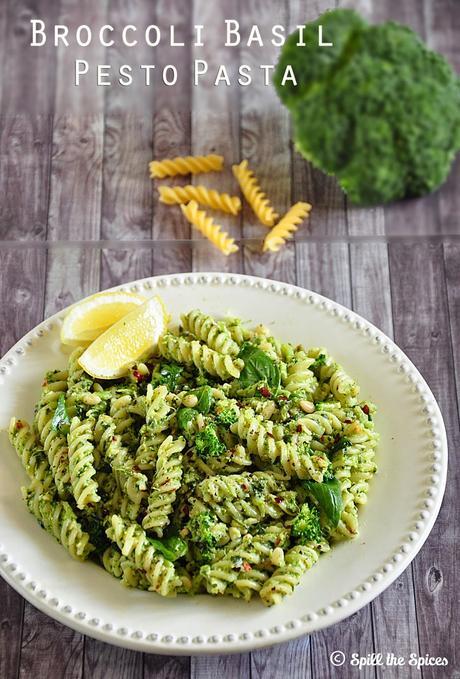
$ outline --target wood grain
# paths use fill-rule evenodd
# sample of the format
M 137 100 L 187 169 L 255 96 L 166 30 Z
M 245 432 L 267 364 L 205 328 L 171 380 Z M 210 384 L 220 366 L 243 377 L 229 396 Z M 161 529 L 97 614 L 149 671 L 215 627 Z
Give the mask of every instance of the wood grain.
M 114 646 L 95 640 L 85 636 L 84 663 L 83 676 L 92 679 L 112 679 L 112 677 L 117 677 L 117 679 L 138 679 L 143 676 L 143 654 Z
M 444 273 L 442 244 L 421 244 L 391 244 L 389 249 L 395 340 L 406 352 L 428 381 L 439 403 L 448 433 L 450 450 L 457 450 L 459 445 L 459 425 L 448 311 L 446 284 Z M 458 458 L 454 455 L 450 457 L 448 482 L 442 508 L 430 536 L 413 564 L 414 573 L 419 645 L 421 654 L 447 656 L 451 668 L 458 667 L 458 607 L 452 589 L 459 580 L 460 570 L 454 547 L 457 540 L 457 519 L 460 475 Z M 424 677 L 436 677 L 437 669 L 424 668 Z
M 251 676 L 250 657 L 251 654 L 248 653 L 244 654 L 194 657 L 191 658 L 190 673 L 190 679 L 226 679 L 245 678 Z
M 192 179 L 192 183 L 205 185 L 222 192 L 238 195 L 239 191 L 231 170 L 232 164 L 239 163 L 239 90 L 236 84 L 238 61 L 238 49 L 225 47 L 224 19 L 238 14 L 238 0 L 229 0 L 225 3 L 211 3 L 206 0 L 193 0 L 193 23 L 218 27 L 213 31 L 207 30 L 205 47 L 192 47 L 191 61 L 204 60 L 208 63 L 208 74 L 199 79 L 197 86 L 192 86 L 191 97 L 191 130 L 193 154 L 202 155 L 216 153 L 224 157 L 224 170 L 220 172 L 198 175 Z M 206 241 L 196 230 L 192 229 L 192 237 L 201 243 L 193 249 L 193 269 L 199 271 L 231 271 L 238 272 L 242 270 L 242 250 L 227 257 Z M 207 211 L 229 236 L 241 238 L 241 214 L 236 217 L 209 210 Z M 214 85 L 214 80 L 221 64 L 225 65 L 232 85 Z
M 152 234 L 153 196 L 152 185 L 148 172 L 148 164 L 153 154 L 153 108 L 154 104 L 153 87 L 146 87 L 138 76 L 129 88 L 116 84 L 106 89 L 105 98 L 105 111 L 101 237 L 110 241 L 151 239 Z M 136 249 L 108 253 L 103 250 L 101 261 L 101 289 L 115 284 L 115 280 L 120 283 L 150 275 L 152 270 L 152 255 L 149 249 Z M 117 0 L 109 5 L 108 22 L 114 29 L 114 35 L 119 35 L 125 25 L 137 25 L 140 32 L 148 25 L 154 22 L 155 14 L 153 4 L 147 0 L 138 0 L 128 3 L 123 0 Z M 122 64 L 132 64 L 134 68 L 152 60 L 152 50 L 142 40 L 135 51 L 118 43 L 107 49 L 107 62 L 116 74 Z
M 175 63 L 184 78 L 180 87 L 174 88 L 158 85 L 158 96 L 155 100 L 153 142 L 153 156 L 158 159 L 189 155 L 191 151 L 191 122 L 190 117 L 191 95 L 191 81 L 185 74 L 189 75 L 190 57 L 186 48 L 177 48 L 166 46 L 154 53 L 158 70 L 162 69 L 166 64 Z M 170 239 L 188 239 L 190 235 L 190 228 L 177 206 L 168 206 L 159 202 L 155 182 L 152 182 L 152 188 L 154 205 L 153 226 L 153 238 L 158 241 Z M 176 39 L 179 43 L 188 40 L 193 8 L 190 0 L 177 0 L 173 3 L 168 0 L 157 0 L 155 22 L 163 33 L 167 32 L 170 24 L 176 25 Z M 192 252 L 190 247 L 178 245 L 172 248 L 165 247 L 160 243 L 153 249 L 153 270 L 155 274 L 168 273 L 175 271 L 190 271 L 192 267 Z M 188 183 L 188 178 L 175 178 L 171 181 L 178 184 Z
M 276 63 L 278 49 L 265 40 L 263 48 L 258 45 L 247 47 L 244 39 L 240 51 L 240 62 L 251 66 L 253 77 L 252 86 L 241 89 L 241 112 L 240 116 L 241 142 L 241 159 L 247 159 L 251 168 L 254 172 L 276 211 L 282 216 L 291 204 L 291 174 L 290 127 L 288 112 L 281 105 L 271 84 L 265 86 L 260 64 L 272 65 Z M 249 206 L 244 203 L 243 214 L 243 233 L 246 238 L 255 238 L 258 242 L 245 247 L 244 256 L 244 272 L 295 283 L 295 251 L 293 243 L 288 244 L 276 255 L 261 252 L 262 241 L 267 233 L 267 227 L 260 224 Z M 288 8 L 286 2 L 255 0 L 249 0 L 245 5 L 245 10 L 241 17 L 241 31 L 246 41 L 253 24 L 258 24 L 266 35 L 274 24 L 288 25 Z

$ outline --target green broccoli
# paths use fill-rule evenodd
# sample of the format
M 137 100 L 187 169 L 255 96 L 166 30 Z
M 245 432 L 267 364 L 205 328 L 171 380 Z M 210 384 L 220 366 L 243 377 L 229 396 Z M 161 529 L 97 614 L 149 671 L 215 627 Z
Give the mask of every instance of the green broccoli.
M 225 524 L 221 523 L 210 511 L 203 511 L 189 519 L 188 526 L 190 533 L 190 540 L 195 543 L 199 551 L 200 560 L 207 561 L 211 559 L 215 549 L 218 544 L 225 536 L 227 530 Z
M 211 423 L 210 423 L 195 436 L 195 446 L 197 454 L 204 459 L 221 455 L 225 450 L 225 445 L 220 440 L 217 434 L 215 426 Z
M 306 502 L 302 507 L 292 523 L 291 533 L 298 543 L 303 544 L 310 541 L 319 542 L 322 538 L 322 533 L 319 518 L 318 510 L 314 507 L 310 508 Z
M 446 178 L 455 155 L 460 148 L 460 80 L 443 57 L 427 48 L 411 29 L 393 22 L 370 26 L 352 10 L 341 9 L 327 12 L 317 20 L 305 26 L 305 47 L 297 47 L 298 33 L 292 34 L 285 43 L 274 76 L 274 83 L 280 98 L 292 114 L 297 148 L 313 164 L 328 174 L 335 175 L 352 202 L 358 204 L 374 204 L 423 195 L 439 187 Z M 318 26 L 323 25 L 324 39 L 333 43 L 333 47 L 317 47 Z M 291 64 L 298 86 L 288 80 L 283 86 L 282 81 L 286 66 Z
M 219 412 L 216 416 L 216 422 L 221 425 L 228 428 L 231 424 L 235 423 L 238 419 L 238 415 L 234 408 L 230 407 Z

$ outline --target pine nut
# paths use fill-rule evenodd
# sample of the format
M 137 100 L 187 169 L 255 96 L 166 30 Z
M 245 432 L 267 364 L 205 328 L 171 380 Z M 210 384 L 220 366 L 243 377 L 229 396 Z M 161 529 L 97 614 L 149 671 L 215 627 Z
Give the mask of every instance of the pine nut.
M 306 413 L 311 413 L 315 412 L 315 406 L 313 402 L 306 400 L 301 400 L 299 403 L 300 408 Z
M 282 566 L 283 566 L 285 561 L 284 556 L 284 552 L 282 548 L 281 547 L 277 547 L 272 551 L 270 559 L 273 565 L 277 567 Z
M 198 399 L 196 395 L 192 394 L 187 394 L 183 399 L 183 404 L 184 406 L 192 408 L 196 406 L 198 402 Z

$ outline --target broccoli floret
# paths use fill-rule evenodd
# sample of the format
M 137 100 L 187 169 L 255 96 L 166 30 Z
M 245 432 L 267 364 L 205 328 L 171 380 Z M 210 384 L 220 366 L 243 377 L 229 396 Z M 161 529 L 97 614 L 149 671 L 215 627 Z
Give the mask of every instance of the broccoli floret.
M 238 416 L 236 412 L 233 408 L 226 408 L 217 414 L 216 418 L 216 422 L 221 425 L 227 427 L 234 423 L 238 420 Z
M 190 519 L 188 523 L 188 528 L 190 532 L 190 540 L 195 543 L 198 549 L 201 561 L 207 561 L 211 559 L 215 549 L 218 544 L 226 535 L 226 526 L 222 523 L 209 511 L 203 511 Z
M 291 533 L 298 543 L 303 544 L 310 541 L 319 542 L 322 538 L 322 533 L 319 518 L 318 510 L 314 507 L 310 508 L 306 502 L 302 507 L 292 523 Z
M 215 426 L 210 422 L 206 427 L 197 434 L 195 438 L 195 447 L 198 455 L 204 459 L 221 455 L 225 450 L 225 445 L 220 440 L 217 434 Z
M 274 82 L 280 97 L 293 116 L 295 141 L 300 152 L 315 165 L 325 172 L 336 176 L 352 202 L 359 204 L 376 204 L 425 194 L 435 189 L 445 180 L 455 155 L 460 148 L 460 80 L 444 58 L 426 47 L 417 34 L 407 27 L 391 22 L 370 26 L 354 11 L 342 9 L 328 12 L 305 27 L 305 46 L 297 47 L 298 31 L 287 39 L 275 72 Z M 288 81 L 283 85 L 282 80 L 287 65 L 292 65 L 298 85 Z M 334 47 L 318 47 L 318 26 L 323 25 L 323 35 Z

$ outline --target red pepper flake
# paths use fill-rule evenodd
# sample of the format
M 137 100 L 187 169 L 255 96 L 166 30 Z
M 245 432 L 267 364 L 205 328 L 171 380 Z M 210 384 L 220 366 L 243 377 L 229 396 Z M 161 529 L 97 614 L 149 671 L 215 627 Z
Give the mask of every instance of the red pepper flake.
M 133 370 L 133 376 L 136 380 L 139 383 L 143 381 L 147 378 L 147 375 L 145 375 L 141 374 L 138 370 Z
M 370 413 L 369 408 L 369 407 L 366 403 L 363 407 L 362 405 L 362 410 L 368 417 Z
M 281 542 L 281 538 L 279 537 L 278 536 L 275 540 L 275 545 L 278 546 Z
M 260 394 L 266 398 L 268 398 L 271 396 L 271 392 L 270 391 L 266 386 L 263 386 L 259 388 L 259 390 Z
M 18 420 L 15 425 L 17 430 L 19 430 L 23 428 L 24 427 L 24 423 L 20 420 Z
M 42 383 L 42 385 L 43 387 L 48 385 L 48 381 L 46 378 Z
M 283 499 L 282 497 L 278 496 L 275 497 L 275 502 L 278 504 L 282 503 Z
M 249 486 L 245 483 L 244 483 L 242 484 L 241 485 L 242 489 L 246 492 L 249 490 Z
M 351 419 L 350 419 L 345 419 L 344 422 L 348 424 L 353 422 L 352 421 Z
M 117 440 L 116 436 L 112 436 L 112 442 L 115 442 Z
M 281 395 L 278 397 L 278 401 L 285 401 L 289 400 L 287 396 Z
M 300 433 L 301 432 L 303 431 L 303 428 L 301 424 L 298 424 L 296 427 L 296 431 Z
M 246 561 L 244 561 L 242 566 L 243 570 L 247 572 L 251 570 L 252 570 L 252 566 Z
M 273 434 L 269 432 L 267 432 L 267 436 L 273 439 L 275 438 Z

